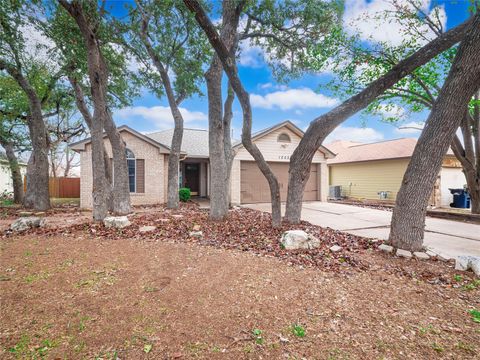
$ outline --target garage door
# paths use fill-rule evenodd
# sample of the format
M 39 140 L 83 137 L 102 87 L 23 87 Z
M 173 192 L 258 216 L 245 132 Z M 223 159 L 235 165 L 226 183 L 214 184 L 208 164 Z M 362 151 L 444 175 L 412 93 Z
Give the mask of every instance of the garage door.
M 251 203 L 270 202 L 271 199 L 269 187 L 268 183 L 255 162 L 251 161 L 241 161 L 241 203 Z M 269 162 L 269 165 L 279 181 L 281 200 L 286 202 L 288 183 L 288 173 L 289 163 Z M 312 163 L 310 171 L 310 176 L 306 186 L 303 200 L 317 200 L 317 165 Z

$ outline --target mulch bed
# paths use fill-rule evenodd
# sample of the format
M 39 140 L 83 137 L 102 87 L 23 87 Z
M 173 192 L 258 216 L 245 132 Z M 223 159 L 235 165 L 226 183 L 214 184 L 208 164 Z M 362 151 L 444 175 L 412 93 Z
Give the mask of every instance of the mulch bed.
M 24 233 L 49 236 L 75 236 L 82 234 L 86 237 L 93 237 L 113 241 L 121 239 L 128 239 L 132 241 L 170 241 L 184 243 L 190 243 L 224 249 L 252 252 L 258 255 L 279 258 L 290 265 L 306 267 L 315 267 L 325 271 L 344 272 L 349 273 L 357 271 L 381 271 L 446 286 L 459 286 L 458 282 L 452 280 L 455 273 L 453 260 L 447 263 L 434 257 L 427 261 L 413 259 L 409 261 L 382 253 L 377 249 L 384 241 L 357 236 L 328 228 L 324 228 L 304 221 L 295 225 L 284 223 L 277 229 L 271 228 L 271 214 L 246 208 L 237 208 L 230 210 L 227 218 L 222 221 L 208 221 L 208 210 L 200 209 L 198 204 L 190 202 L 173 211 L 162 206 L 151 206 L 137 207 L 135 213 L 129 216 L 132 225 L 122 229 L 108 228 L 101 223 L 85 222 L 63 227 L 52 226 L 28 231 Z M 286 230 L 303 230 L 319 239 L 322 243 L 319 248 L 308 250 L 285 250 L 278 241 Z M 153 232 L 139 232 L 141 226 L 157 226 Z M 190 236 L 193 230 L 202 230 L 202 237 Z M 463 276 L 466 283 L 475 277 L 471 272 Z M 338 252 L 329 251 L 333 245 L 338 245 L 343 249 Z M 4 236 L 13 235 L 7 231 Z

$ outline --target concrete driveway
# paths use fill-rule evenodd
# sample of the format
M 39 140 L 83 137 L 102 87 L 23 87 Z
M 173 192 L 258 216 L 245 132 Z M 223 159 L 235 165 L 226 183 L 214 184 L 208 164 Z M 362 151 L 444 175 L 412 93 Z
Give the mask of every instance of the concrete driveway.
M 321 226 L 343 231 L 356 235 L 387 240 L 389 233 L 392 212 L 367 208 L 350 205 L 321 202 L 305 202 L 302 211 L 302 220 Z M 473 255 L 480 256 L 480 225 L 427 217 L 424 244 L 436 253 L 448 257 L 455 257 L 459 255 Z M 243 206 L 262 211 L 271 211 L 270 202 L 262 204 L 249 204 Z

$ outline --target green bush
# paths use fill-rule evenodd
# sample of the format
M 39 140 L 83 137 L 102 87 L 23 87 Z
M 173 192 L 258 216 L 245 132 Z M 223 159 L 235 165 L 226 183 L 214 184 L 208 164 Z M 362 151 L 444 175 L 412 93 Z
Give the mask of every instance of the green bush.
M 189 188 L 180 188 L 179 191 L 179 197 L 180 201 L 185 202 L 187 202 L 191 197 L 191 192 Z

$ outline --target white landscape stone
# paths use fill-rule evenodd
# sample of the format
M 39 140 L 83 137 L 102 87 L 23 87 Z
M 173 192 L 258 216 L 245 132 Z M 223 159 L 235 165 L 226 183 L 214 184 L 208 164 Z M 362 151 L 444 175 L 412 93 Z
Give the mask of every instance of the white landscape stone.
M 463 255 L 457 257 L 455 265 L 455 269 L 458 270 L 466 271 L 470 269 L 478 276 L 480 276 L 480 257 L 478 256 L 471 256 Z
M 45 220 L 44 218 L 36 217 L 23 217 L 18 219 L 10 225 L 10 229 L 13 231 L 18 232 L 27 230 L 31 228 L 34 228 L 41 227 L 45 224 Z
M 280 241 L 282 245 L 286 250 L 305 249 L 309 249 L 318 248 L 320 245 L 320 240 L 302 230 L 290 230 L 283 233 Z
M 342 250 L 342 247 L 338 245 L 332 245 L 334 246 L 330 247 L 330 251 L 334 252 L 338 252 Z
M 143 232 L 142 233 L 146 232 L 150 232 L 155 230 L 157 228 L 154 226 L 143 226 L 139 228 L 139 232 Z
M 115 228 L 124 228 L 130 225 L 131 224 L 127 217 L 128 216 L 109 216 L 104 219 L 104 225 L 108 228 L 114 227 Z
M 401 249 L 397 249 L 396 254 L 397 256 L 407 258 L 409 259 L 412 258 L 412 253 L 409 251 Z
M 194 237 L 201 238 L 203 235 L 202 231 L 191 231 L 189 234 L 190 237 Z
M 379 248 L 380 250 L 388 253 L 392 253 L 394 249 L 392 246 L 384 244 L 380 245 Z
M 427 253 L 423 252 L 414 252 L 413 254 L 417 259 L 424 260 L 428 260 L 430 257 Z

